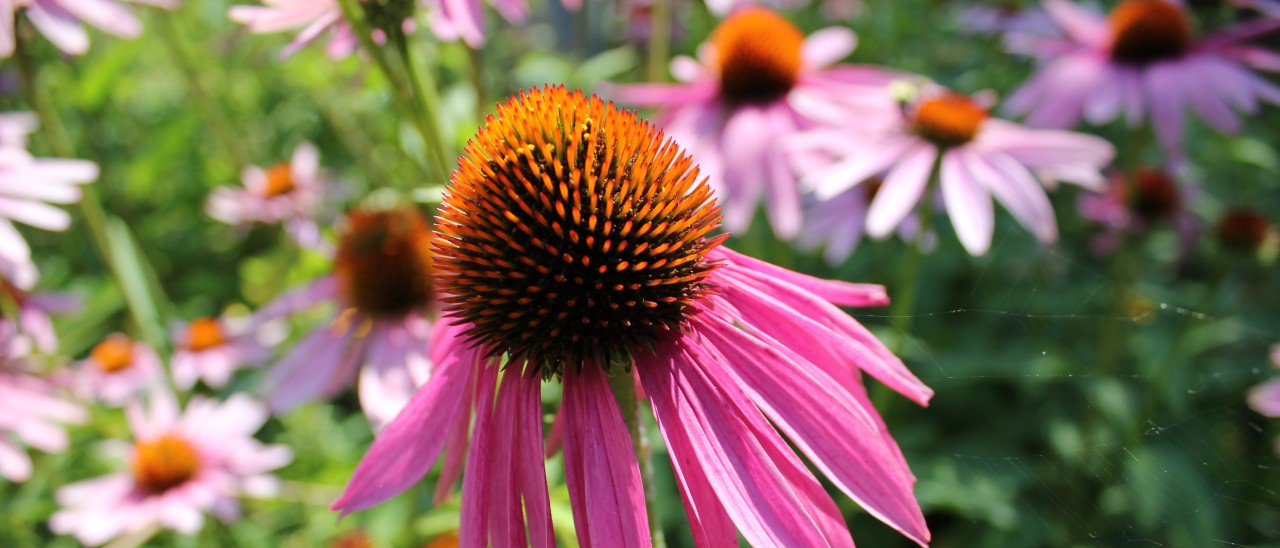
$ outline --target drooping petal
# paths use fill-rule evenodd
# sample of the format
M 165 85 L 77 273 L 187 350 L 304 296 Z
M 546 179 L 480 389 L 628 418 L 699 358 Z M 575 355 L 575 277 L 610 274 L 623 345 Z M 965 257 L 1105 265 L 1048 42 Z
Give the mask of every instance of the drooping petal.
M 709 314 L 707 320 L 700 323 L 698 329 L 735 367 L 724 369 L 735 377 L 751 398 L 814 464 L 843 491 L 871 514 L 923 546 L 928 544 L 930 536 L 921 511 L 912 492 L 913 479 L 893 448 L 883 444 L 884 436 L 874 409 L 862 406 L 849 392 L 838 389 L 840 383 L 812 364 L 794 361 L 787 352 L 745 333 L 725 320 Z
M 889 304 L 889 298 L 883 285 L 843 282 L 845 281 L 822 279 L 783 268 L 736 252 L 721 245 L 707 255 L 713 260 L 725 260 L 738 267 L 752 270 L 775 278 L 804 289 L 825 300 L 837 305 L 859 308 L 885 306 Z
M 446 439 L 446 430 L 457 413 L 462 412 L 464 399 L 460 397 L 473 373 L 480 365 L 474 353 L 462 352 L 450 359 L 438 364 L 430 380 L 416 392 L 413 398 L 402 412 L 379 433 L 356 469 L 342 495 L 330 505 L 331 509 L 346 514 L 378 504 L 404 491 L 420 480 L 430 470 L 443 447 Z
M 738 387 L 718 360 L 683 341 L 683 337 L 659 346 L 653 356 L 646 352 L 637 357 L 636 365 L 660 428 L 680 477 L 703 473 L 720 503 L 749 543 L 760 546 L 853 546 L 834 502 Z M 722 544 L 728 540 L 718 534 L 714 541 Z M 688 498 L 708 494 L 688 492 Z M 718 526 L 714 531 L 723 534 Z
M 906 154 L 898 164 L 888 173 L 883 185 L 873 200 L 867 216 L 867 233 L 874 238 L 884 238 L 893 232 L 919 202 L 925 193 L 938 152 L 935 146 L 922 143 Z
M 994 228 L 994 213 L 990 196 L 986 189 L 976 183 L 958 155 L 951 153 L 945 153 L 941 162 L 941 172 L 940 185 L 947 211 L 957 235 L 965 249 L 972 255 L 979 256 L 984 255 L 990 247 Z
M 564 453 L 566 480 L 569 487 L 579 542 L 584 546 L 609 546 L 638 547 L 651 545 L 645 498 L 631 439 L 603 370 L 595 363 L 587 363 L 579 370 L 570 367 L 564 374 Z

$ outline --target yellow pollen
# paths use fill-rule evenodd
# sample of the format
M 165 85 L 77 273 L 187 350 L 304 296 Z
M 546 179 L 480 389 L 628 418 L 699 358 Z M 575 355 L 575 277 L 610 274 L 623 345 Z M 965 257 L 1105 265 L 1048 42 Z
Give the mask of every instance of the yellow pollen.
M 224 343 L 226 339 L 220 324 L 215 318 L 202 318 L 192 322 L 188 327 L 187 334 L 187 348 L 193 351 L 201 351 L 216 347 Z
M 194 478 L 200 470 L 200 458 L 196 450 L 189 442 L 175 435 L 165 435 L 152 441 L 136 443 L 132 467 L 135 484 L 144 492 L 155 495 L 161 494 Z
M 296 187 L 292 173 L 292 166 L 287 163 L 282 163 L 269 168 L 266 172 L 266 186 L 264 190 L 264 196 L 270 198 L 286 194 L 292 192 Z
M 1182 8 L 1163 0 L 1124 0 L 1109 13 L 1109 21 L 1112 33 L 1111 56 L 1113 60 L 1133 64 L 1144 64 L 1177 57 L 1183 54 L 1194 38 L 1189 18 Z
M 109 337 L 98 344 L 91 352 L 90 356 L 104 373 L 116 373 L 127 369 L 132 366 L 134 358 L 133 341 L 123 335 L 116 334 Z
M 716 64 L 720 73 L 720 91 L 723 98 L 731 102 L 766 102 L 784 95 L 796 84 L 801 70 L 804 36 L 795 26 L 774 12 L 761 8 L 749 8 L 737 12 L 722 22 L 711 37 L 716 53 Z
M 924 100 L 917 106 L 912 121 L 912 127 L 916 133 L 940 146 L 958 146 L 970 142 L 976 137 L 981 125 L 988 117 L 987 111 L 965 95 L 954 93 L 949 93 Z

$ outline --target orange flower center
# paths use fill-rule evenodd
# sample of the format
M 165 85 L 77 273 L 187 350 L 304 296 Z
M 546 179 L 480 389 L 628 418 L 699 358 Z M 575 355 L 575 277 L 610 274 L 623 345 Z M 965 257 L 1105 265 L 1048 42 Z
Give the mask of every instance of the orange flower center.
M 1114 61 L 1140 65 L 1177 57 L 1183 54 L 1192 41 L 1193 37 L 1190 21 L 1183 9 L 1165 0 L 1124 0 L 1110 12 L 1109 19 L 1112 32 L 1111 56 Z
M 373 316 L 400 316 L 430 303 L 433 288 L 432 283 L 431 252 L 432 232 L 422 214 L 414 209 L 406 208 L 388 211 L 351 213 L 348 218 L 348 224 L 341 238 L 335 264 L 335 271 L 345 303 Z
M 264 190 L 264 196 L 268 198 L 274 197 L 290 193 L 296 188 L 292 173 L 292 166 L 287 163 L 282 163 L 269 168 L 266 172 L 266 187 Z
M 134 358 L 133 343 L 129 338 L 122 335 L 114 335 L 97 344 L 91 352 L 90 356 L 104 373 L 116 373 L 128 369 L 133 363 Z
M 424 544 L 422 548 L 458 548 L 460 545 L 460 538 L 458 532 L 448 532 L 436 537 Z
M 135 483 L 142 491 L 154 495 L 161 494 L 190 480 L 196 476 L 200 468 L 200 458 L 194 447 L 184 439 L 173 435 L 165 435 L 153 441 L 147 442 L 138 442 L 135 446 L 135 453 L 132 466 Z
M 1170 216 L 1181 207 L 1181 198 L 1177 186 L 1168 175 L 1160 171 L 1149 169 L 1142 169 L 1136 174 L 1134 193 L 1130 201 L 1132 209 L 1146 219 L 1155 219 L 1166 218 Z
M 722 22 L 711 37 L 716 53 L 716 64 L 720 73 L 720 95 L 730 103 L 771 101 L 784 95 L 797 83 L 802 63 L 802 50 L 804 36 L 796 27 L 774 12 L 761 8 L 750 8 L 739 11 Z
M 721 218 L 709 187 L 701 182 L 691 158 L 649 124 L 601 99 L 560 88 L 527 91 L 501 106 L 469 144 L 438 213 L 437 277 L 449 311 L 471 325 L 467 334 L 496 355 L 509 354 L 512 363 L 524 362 L 550 376 L 591 363 L 606 368 L 652 346 L 659 338 L 679 330 L 693 302 L 710 290 L 703 280 L 716 266 L 704 257 L 723 240 L 723 236 L 708 237 Z
M 949 93 L 924 100 L 916 108 L 911 124 L 915 133 L 943 147 L 958 146 L 972 141 L 976 136 L 982 124 L 988 117 L 987 111 L 965 95 L 954 93 Z
M 1268 220 L 1255 210 L 1248 208 L 1236 208 L 1223 215 L 1217 226 L 1216 234 L 1219 241 L 1225 248 L 1235 251 L 1244 252 L 1251 252 L 1257 249 L 1266 241 L 1270 228 Z
M 221 345 L 226 342 L 226 338 L 219 322 L 214 318 L 202 318 L 194 321 L 188 326 L 187 335 L 187 348 L 193 351 L 203 351 Z

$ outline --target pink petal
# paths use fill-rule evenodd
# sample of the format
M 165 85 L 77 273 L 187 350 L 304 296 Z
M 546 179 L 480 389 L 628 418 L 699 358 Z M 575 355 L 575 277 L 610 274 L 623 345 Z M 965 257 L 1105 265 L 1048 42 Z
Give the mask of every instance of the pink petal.
M 1021 164 L 1004 154 L 997 152 L 980 153 L 972 150 L 963 149 L 951 152 L 959 155 L 974 181 L 988 189 L 1009 211 L 1019 221 L 1042 241 L 1047 243 L 1057 240 L 1057 229 L 1053 209 L 1043 188 Z
M 774 265 L 736 252 L 722 245 L 708 255 L 713 260 L 725 260 L 738 267 L 751 270 L 796 286 L 834 304 L 856 308 L 886 306 L 889 302 L 884 286 L 876 284 L 862 284 L 817 278 Z
M 819 470 L 870 513 L 923 546 L 928 544 L 930 535 L 912 491 L 913 478 L 908 474 L 895 449 L 884 445 L 884 433 L 873 415 L 878 415 L 873 408 L 864 407 L 847 392 L 836 388 L 839 383 L 811 364 L 793 361 L 786 350 L 752 337 L 724 320 L 713 316 L 698 328 L 734 366 L 725 370 L 735 376 L 744 390 L 801 451 L 805 453 Z
M 564 375 L 564 450 L 566 481 L 569 487 L 579 542 L 584 546 L 601 545 L 634 547 L 651 545 L 647 512 L 638 464 L 635 458 L 632 441 L 603 371 L 595 363 L 587 363 L 578 371 L 571 367 Z
M 940 186 L 949 217 L 958 237 L 965 248 L 971 255 L 978 256 L 984 255 L 989 250 L 994 228 L 994 213 L 990 196 L 986 190 L 974 181 L 958 155 L 953 153 L 945 153 L 941 163 L 941 175 Z
M 1110 41 L 1110 31 L 1106 20 L 1101 16 L 1067 0 L 1046 0 L 1043 4 L 1044 9 L 1067 34 L 1079 42 L 1094 48 L 1105 48 Z
M 857 36 L 849 29 L 838 27 L 829 27 L 810 34 L 804 41 L 802 53 L 805 68 L 814 69 L 834 64 L 853 52 L 857 44 Z
M 89 37 L 82 24 L 76 18 L 48 0 L 36 0 L 28 5 L 25 13 L 27 18 L 43 35 L 57 46 L 62 51 L 72 55 L 80 55 L 88 51 Z
M 420 480 L 432 467 L 446 440 L 446 430 L 456 414 L 462 410 L 463 399 L 458 397 L 466 387 L 468 380 L 479 365 L 474 354 L 456 356 L 452 359 L 438 365 L 431 379 L 417 391 L 405 410 L 380 432 L 358 466 L 342 495 L 331 504 L 330 508 L 346 514 L 378 504 L 404 491 Z
M 906 153 L 896 166 L 889 172 L 881 188 L 872 202 L 867 219 L 867 233 L 876 238 L 886 238 L 911 212 L 920 201 L 925 192 L 933 170 L 938 151 L 934 145 L 921 143 L 911 151 Z
M 459 528 L 460 546 L 464 548 L 484 548 L 489 545 L 490 513 L 493 508 L 492 496 L 494 492 L 494 460 L 498 457 L 493 448 L 495 433 L 493 423 L 494 418 L 493 403 L 497 385 L 498 363 L 489 362 L 479 366 L 478 393 L 475 422 L 462 490 L 462 505 Z M 506 509 L 498 508 L 499 513 Z
M 1248 400 L 1249 404 L 1254 410 L 1263 415 L 1270 417 L 1280 417 L 1280 378 L 1276 378 L 1255 387 L 1248 393 Z
M 701 470 L 680 470 L 677 475 L 704 473 L 712 490 L 749 544 L 761 546 L 853 546 L 836 505 L 767 421 L 739 389 L 718 359 L 692 347 L 707 342 L 678 340 L 656 348 L 656 355 L 641 354 L 636 365 L 660 428 L 678 468 L 694 462 Z M 690 498 L 707 495 L 705 493 L 687 493 Z

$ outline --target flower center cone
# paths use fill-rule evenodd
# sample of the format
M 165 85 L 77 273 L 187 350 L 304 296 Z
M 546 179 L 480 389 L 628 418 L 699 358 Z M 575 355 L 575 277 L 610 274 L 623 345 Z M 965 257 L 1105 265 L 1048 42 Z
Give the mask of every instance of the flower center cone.
M 804 36 L 795 26 L 777 14 L 763 8 L 750 8 L 739 11 L 724 21 L 714 32 L 711 39 L 716 53 L 716 62 L 720 75 L 720 95 L 731 103 L 769 102 L 783 96 L 794 87 L 798 80 L 802 63 L 802 51 Z

